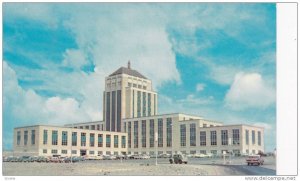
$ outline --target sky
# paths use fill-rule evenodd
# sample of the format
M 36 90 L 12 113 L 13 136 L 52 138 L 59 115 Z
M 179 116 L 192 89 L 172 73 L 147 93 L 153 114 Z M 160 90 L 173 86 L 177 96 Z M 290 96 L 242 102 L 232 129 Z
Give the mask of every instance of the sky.
M 61 125 L 69 123 L 102 120 L 102 95 L 105 77 L 122 66 L 126 66 L 129 59 L 132 67 L 153 81 L 154 90 L 158 92 L 158 110 L 159 114 L 179 112 L 198 115 L 210 120 L 220 121 L 226 124 L 247 124 L 265 127 L 265 151 L 272 151 L 276 146 L 276 5 L 267 3 L 121 3 L 3 3 L 3 149 L 12 149 L 14 127 L 40 124 Z

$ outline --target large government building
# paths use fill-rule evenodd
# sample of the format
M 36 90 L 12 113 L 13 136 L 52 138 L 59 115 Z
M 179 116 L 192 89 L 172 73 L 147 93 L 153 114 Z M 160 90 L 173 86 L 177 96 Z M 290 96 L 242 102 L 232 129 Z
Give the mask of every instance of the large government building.
M 103 121 L 98 121 L 77 123 L 60 126 L 38 125 L 14 128 L 14 155 L 47 156 L 55 155 L 70 156 L 84 156 L 132 154 L 146 154 L 155 155 L 157 150 L 158 154 L 167 153 L 171 154 L 180 152 L 186 154 L 194 154 L 198 153 L 207 154 L 220 155 L 225 152 L 235 154 L 256 154 L 260 151 L 264 152 L 264 128 L 255 126 L 241 124 L 229 125 L 224 125 L 220 122 L 209 120 L 199 116 L 183 114 L 182 113 L 158 114 L 158 98 L 157 94 L 152 87 L 152 82 L 143 75 L 130 67 L 130 62 L 128 62 L 128 66 L 120 68 L 105 78 L 105 89 L 103 93 Z

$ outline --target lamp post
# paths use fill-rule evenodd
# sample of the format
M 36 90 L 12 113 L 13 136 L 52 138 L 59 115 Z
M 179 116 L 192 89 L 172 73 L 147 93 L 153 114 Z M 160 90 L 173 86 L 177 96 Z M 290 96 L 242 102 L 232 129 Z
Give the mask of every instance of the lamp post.
M 71 127 L 72 125 L 71 130 L 71 152 L 70 163 L 72 163 L 72 152 L 73 138 L 73 122 L 72 124 Z
M 155 165 L 159 164 L 157 162 L 158 148 L 158 134 L 159 133 L 155 132 L 155 141 L 156 145 L 155 143 L 156 149 L 156 161 Z

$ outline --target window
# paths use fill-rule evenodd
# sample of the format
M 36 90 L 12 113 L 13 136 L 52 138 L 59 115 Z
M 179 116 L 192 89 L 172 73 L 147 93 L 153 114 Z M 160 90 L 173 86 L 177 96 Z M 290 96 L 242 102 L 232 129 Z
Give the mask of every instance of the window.
M 21 135 L 21 131 L 17 131 L 17 145 L 20 145 Z
M 133 96 L 132 101 L 132 110 L 133 108 L 132 115 L 133 119 L 135 117 L 134 112 L 135 114 L 135 108 L 134 110 L 135 104 L 135 100 L 134 102 L 135 98 L 135 92 L 133 89 L 132 96 Z
M 103 147 L 103 134 L 98 134 L 98 147 Z
M 143 89 L 146 90 L 146 86 L 143 86 Z
M 111 147 L 111 135 L 106 135 L 106 147 L 109 147 L 107 148 Z
M 154 110 L 154 115 L 156 115 L 156 95 L 154 93 L 154 109 L 153 112 Z
M 261 146 L 261 131 L 258 131 L 258 145 Z
M 233 137 L 232 142 L 233 145 L 239 145 L 240 143 L 239 129 L 233 129 L 232 132 L 233 135 L 231 136 Z
M 24 131 L 24 145 L 27 145 L 28 139 L 28 131 Z
M 184 124 L 182 125 L 180 125 L 180 145 L 183 146 L 181 147 L 186 146 L 186 125 Z
M 200 150 L 200 154 L 206 154 L 206 150 Z
M 133 84 L 133 87 L 137 87 L 137 84 Z
M 221 130 L 221 139 L 222 145 L 228 145 L 228 130 Z
M 94 151 L 89 151 L 89 155 L 94 155 Z
M 207 124 L 203 124 L 203 127 L 206 128 L 207 126 Z
M 137 117 L 141 117 L 141 92 L 139 91 L 137 91 Z
M 121 93 L 122 95 L 121 90 L 117 90 L 117 132 L 121 132 L 121 121 L 122 123 L 121 118 L 121 108 L 122 110 L 121 106 L 122 104 Z
M 112 109 L 111 114 L 111 131 L 116 131 L 115 126 L 116 117 L 115 116 L 116 112 L 116 108 L 115 104 L 116 100 L 116 91 L 112 91 L 112 99 L 111 103 L 112 103 L 111 111 Z
M 31 144 L 34 145 L 35 143 L 35 130 L 31 130 Z
M 67 145 L 67 131 L 62 131 L 62 145 Z
M 86 133 L 81 133 L 81 146 L 86 146 Z
M 249 130 L 246 130 L 246 137 L 245 135 L 246 139 L 246 145 L 249 145 Z
M 47 149 L 43 149 L 43 153 L 46 154 L 47 153 Z
M 141 85 L 137 85 L 139 86 L 137 87 L 141 89 L 143 87 Z
M 151 114 L 151 93 L 148 93 L 148 116 L 152 115 Z
M 142 99 L 143 101 L 142 106 L 143 106 L 142 109 L 144 118 L 146 115 L 146 92 L 143 92 L 143 99 Z
M 61 153 L 63 154 L 67 154 L 67 150 L 62 150 Z
M 52 149 L 51 152 L 53 154 L 57 154 L 58 153 L 56 149 Z
M 89 129 L 89 126 L 85 126 L 85 129 Z
M 83 126 L 80 126 L 80 129 L 83 129 Z
M 158 120 L 158 147 L 163 147 L 163 120 L 164 119 L 160 118 Z
M 110 92 L 106 92 L 106 99 L 105 103 L 106 101 L 106 107 L 105 105 L 106 110 L 105 114 L 106 120 L 106 131 L 110 131 L 110 113 L 111 115 L 110 110 Z
M 90 133 L 90 146 L 93 147 L 94 147 L 95 143 L 95 134 L 94 133 Z
M 154 147 L 154 120 L 152 119 L 150 119 L 150 136 L 149 134 L 150 138 L 149 141 L 150 143 L 150 147 Z
M 142 147 L 146 147 L 146 120 L 142 120 Z
M 121 140 L 122 138 L 122 148 L 126 148 L 126 137 L 124 136 L 122 136 Z
M 48 131 L 47 130 L 43 130 L 43 144 L 46 145 L 47 144 L 48 136 Z
M 72 132 L 72 146 L 77 146 L 77 132 Z
M 100 130 L 100 126 L 101 125 L 97 124 L 97 130 Z
M 72 154 L 77 154 L 77 150 L 72 150 Z
M 217 155 L 217 150 L 211 150 L 211 154 L 215 156 Z
M 200 146 L 206 146 L 206 131 L 200 131 Z
M 98 151 L 98 156 L 103 155 L 103 151 Z
M 196 150 L 192 150 L 191 149 L 190 154 L 196 154 Z
M 190 124 L 190 146 L 196 146 L 196 125 L 197 124 L 194 123 Z
M 131 148 L 131 122 L 128 122 L 128 148 Z
M 216 131 L 210 131 L 211 143 L 211 145 L 217 145 L 217 138 Z
M 118 135 L 114 135 L 114 148 L 118 148 Z
M 172 147 L 172 126 L 173 128 L 172 122 L 172 118 L 167 118 L 167 147 Z
M 91 130 L 95 130 L 95 125 L 92 125 L 91 128 Z
M 128 87 L 131 87 L 133 85 L 130 83 L 128 83 Z
M 54 130 L 52 132 L 52 145 L 57 145 L 58 141 L 58 131 Z
M 256 131 L 252 130 L 252 144 L 255 144 L 255 132 Z
M 134 148 L 138 148 L 138 138 L 139 140 L 138 135 L 138 121 L 134 121 Z

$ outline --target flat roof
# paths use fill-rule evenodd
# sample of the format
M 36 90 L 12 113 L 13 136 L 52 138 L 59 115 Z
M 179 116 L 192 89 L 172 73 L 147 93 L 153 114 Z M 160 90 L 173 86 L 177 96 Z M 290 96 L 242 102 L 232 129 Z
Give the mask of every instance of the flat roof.
M 246 124 L 228 124 L 226 125 L 222 125 L 210 127 L 201 127 L 201 129 L 204 128 L 205 129 L 209 128 L 222 127 L 227 127 L 240 126 L 244 126 L 253 127 L 260 128 L 264 129 L 265 128 L 261 126 L 257 126 Z
M 76 123 L 66 124 L 63 126 L 69 126 L 83 124 L 88 124 L 101 122 L 104 123 L 104 121 L 102 120 L 100 121 L 94 121 L 84 122 Z
M 158 117 L 172 115 L 181 115 L 179 114 L 193 117 L 198 117 L 200 119 L 204 119 L 200 116 L 193 115 L 181 113 L 167 113 L 165 114 L 160 114 L 148 116 L 140 117 L 129 118 L 123 119 L 121 120 L 128 121 L 126 120 L 141 119 L 145 118 Z

